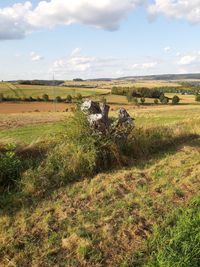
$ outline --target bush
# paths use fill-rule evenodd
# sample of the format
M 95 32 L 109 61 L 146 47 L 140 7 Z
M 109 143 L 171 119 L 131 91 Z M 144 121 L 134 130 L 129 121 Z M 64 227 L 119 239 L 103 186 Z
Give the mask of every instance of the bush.
M 55 99 L 55 103 L 56 101 L 57 103 L 62 102 L 62 98 L 59 96 L 58 95 Z
M 169 98 L 164 96 L 164 98 L 163 96 L 160 100 L 161 103 L 166 105 L 167 104 L 169 103 Z
M 82 101 L 83 97 L 82 94 L 78 93 L 76 97 L 78 101 Z
M 146 100 L 143 96 L 142 98 L 140 98 L 141 105 L 142 104 L 144 104 Z
M 43 94 L 42 99 L 46 102 L 50 101 L 49 100 L 49 96 L 47 94 Z
M 126 97 L 128 102 L 132 102 L 133 98 L 132 93 L 129 89 L 126 94 Z
M 0 186 L 7 186 L 11 184 L 19 178 L 22 165 L 20 160 L 16 155 L 14 151 L 14 147 L 10 145 L 9 144 L 6 148 L 6 152 L 4 153 L 0 153 Z
M 180 98 L 179 97 L 175 95 L 172 99 L 172 103 L 173 105 L 177 105 L 180 101 Z
M 0 102 L 3 102 L 4 100 L 4 96 L 1 92 L 0 94 Z
M 154 104 L 158 105 L 159 102 L 158 99 L 154 99 Z
M 199 94 L 195 96 L 195 101 L 200 102 L 200 95 Z
M 66 100 L 67 103 L 72 103 L 72 96 L 71 95 L 67 95 Z

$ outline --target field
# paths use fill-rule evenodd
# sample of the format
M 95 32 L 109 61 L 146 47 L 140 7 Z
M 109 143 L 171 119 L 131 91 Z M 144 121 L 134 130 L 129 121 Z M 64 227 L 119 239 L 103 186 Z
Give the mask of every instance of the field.
M 91 88 L 67 87 L 55 86 L 47 86 L 29 85 L 25 85 L 5 83 L 0 83 L 0 93 L 1 93 L 6 97 L 11 97 L 20 98 L 31 97 L 35 98 L 40 97 L 45 94 L 48 94 L 50 99 L 53 99 L 58 96 L 65 98 L 68 96 L 66 95 L 71 95 L 74 97 L 79 93 L 81 93 L 83 97 L 84 96 L 89 96 L 101 94 L 106 94 L 110 92 L 111 91 L 107 89 Z
M 153 105 L 152 99 L 146 99 L 145 105 L 138 106 L 128 102 L 125 96 L 108 95 L 104 96 L 110 105 L 110 118 L 116 118 L 119 107 L 124 106 L 135 120 L 136 128 L 132 130 L 127 143 L 123 148 L 117 148 L 112 139 L 99 140 L 91 134 L 82 118 L 72 112 L 76 104 L 56 104 L 56 113 L 53 103 L 0 103 L 0 151 L 4 155 L 8 143 L 15 144 L 15 148 L 2 157 L 0 181 L 6 177 L 4 188 L 0 186 L 0 266 L 26 266 L 112 267 L 197 267 L 200 259 L 200 212 L 200 194 L 200 105 L 196 104 L 194 95 L 180 95 L 181 103 L 177 105 Z M 91 99 L 100 100 L 99 91 L 108 89 L 111 82 L 100 82 Z M 88 84 L 96 87 L 96 81 Z M 7 185 L 7 179 L 11 179 L 12 183 Z M 66 82 L 70 86 L 74 86 L 73 82 Z M 175 94 L 166 94 L 171 98 Z M 68 90 L 67 86 L 61 90 Z M 13 174 L 16 178 L 13 182 Z

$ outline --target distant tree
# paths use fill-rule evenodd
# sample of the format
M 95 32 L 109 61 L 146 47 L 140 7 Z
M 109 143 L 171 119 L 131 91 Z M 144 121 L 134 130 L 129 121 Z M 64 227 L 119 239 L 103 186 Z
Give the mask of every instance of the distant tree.
M 132 102 L 133 100 L 133 98 L 132 91 L 128 90 L 126 96 L 128 102 Z
M 197 94 L 195 97 L 195 101 L 200 102 L 200 94 Z
M 161 102 L 161 103 L 166 105 L 167 104 L 169 103 L 169 98 L 168 97 L 164 97 Z
M 160 102 L 162 103 L 165 98 L 164 92 L 163 94 L 162 92 L 159 98 Z
M 82 101 L 83 97 L 82 94 L 78 93 L 76 97 L 78 101 Z
M 172 99 L 172 103 L 173 105 L 177 105 L 180 101 L 180 99 L 176 94 Z
M 66 102 L 71 103 L 72 101 L 72 96 L 71 95 L 67 95 L 66 100 Z
M 50 101 L 49 100 L 49 96 L 47 94 L 43 94 L 42 99 L 46 102 Z
M 28 101 L 32 102 L 36 100 L 31 96 L 27 99 L 30 99 Z
M 4 101 L 4 97 L 3 93 L 0 93 L 0 102 L 3 102 Z
M 154 99 L 154 104 L 158 105 L 159 102 L 158 99 Z
M 80 78 L 76 78 L 74 79 L 73 80 L 73 81 L 78 82 L 80 82 L 84 80 Z
M 143 96 L 142 98 L 140 98 L 141 105 L 142 104 L 144 104 L 146 100 Z
M 36 100 L 39 102 L 43 100 L 38 96 Z
M 62 98 L 59 96 L 58 95 L 55 99 L 55 102 L 62 102 Z
M 135 105 L 139 105 L 138 100 L 138 98 L 136 97 L 133 98 L 133 102 Z

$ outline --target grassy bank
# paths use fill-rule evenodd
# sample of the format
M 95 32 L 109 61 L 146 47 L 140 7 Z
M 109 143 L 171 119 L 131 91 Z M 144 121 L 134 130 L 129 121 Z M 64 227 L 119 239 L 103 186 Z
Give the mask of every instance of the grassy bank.
M 198 192 L 200 188 L 200 179 L 199 152 L 200 146 L 199 131 L 199 121 L 193 114 L 190 121 L 179 123 L 162 124 L 157 128 L 151 125 L 147 125 L 134 129 L 129 136 L 127 145 L 121 149 L 115 146 L 112 140 L 98 140 L 90 134 L 86 124 L 77 119 L 62 134 L 40 143 L 18 150 L 16 155 L 8 155 L 4 161 L 18 170 L 15 180 L 12 173 L 12 183 L 2 191 L 0 199 L 0 266 L 7 266 L 96 266 L 137 266 L 141 264 L 149 266 L 159 266 L 170 261 L 170 253 L 167 259 L 164 248 L 168 249 L 168 228 L 164 226 L 169 222 L 169 217 L 178 207 L 186 207 L 190 201 Z M 151 241 L 147 250 L 145 241 L 155 235 Z M 177 236 L 175 227 L 170 234 Z M 157 234 L 156 227 L 164 230 Z M 181 221 L 187 221 L 177 214 Z M 188 220 L 190 226 L 190 211 Z M 174 248 L 169 246 L 172 253 Z M 177 223 L 177 227 L 183 227 Z

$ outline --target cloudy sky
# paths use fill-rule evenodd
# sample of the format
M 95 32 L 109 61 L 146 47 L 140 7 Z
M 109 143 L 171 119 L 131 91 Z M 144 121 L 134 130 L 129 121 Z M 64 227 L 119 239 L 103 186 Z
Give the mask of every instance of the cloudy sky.
M 200 72 L 200 0 L 50 0 L 46 1 L 34 0 L 30 1 L 14 0 L 0 0 L 0 80 L 23 79 L 51 79 L 54 73 L 56 79 L 70 79 L 78 77 L 85 78 L 110 77 L 116 77 L 132 75 L 142 75 L 172 73 L 191 73 Z

